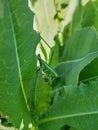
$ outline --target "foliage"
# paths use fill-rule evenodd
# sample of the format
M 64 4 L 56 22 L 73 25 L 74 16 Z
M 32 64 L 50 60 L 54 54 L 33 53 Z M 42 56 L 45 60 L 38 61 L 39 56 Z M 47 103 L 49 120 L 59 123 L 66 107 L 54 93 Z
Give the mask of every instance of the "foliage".
M 94 130 L 98 129 L 98 88 L 98 21 L 98 1 L 89 1 L 85 4 L 82 4 L 82 1 L 74 0 L 67 1 L 63 0 L 51 0 L 51 2 L 48 0 L 33 0 L 29 1 L 29 8 L 28 5 L 28 0 L 23 0 L 25 1 L 19 0 L 15 1 L 11 0 L 3 1 L 5 0 L 0 0 L 0 68 L 0 129 L 18 130 L 28 130 L 26 129 L 35 130 Z M 36 53 L 39 53 L 37 49 L 39 43 L 41 53 L 37 55 Z M 73 7 L 72 6 L 73 2 L 75 3 Z M 40 33 L 36 33 L 37 30 Z M 33 23 L 33 29 L 32 26 L 32 21 Z M 33 11 L 35 14 L 34 16 Z M 43 60 L 42 55 L 44 58 Z
M 10 120 L 15 124 L 18 129 L 19 127 L 22 119 L 25 125 L 24 129 L 25 128 L 26 130 L 28 128 L 28 124 L 33 122 L 32 117 L 30 114 L 26 96 L 27 90 L 33 75 L 36 68 L 36 58 L 35 51 L 38 40 L 39 42 L 39 37 L 32 28 L 32 19 L 34 16 L 29 9 L 27 5 L 28 5 L 27 0 L 21 1 L 23 0 L 12 1 L 14 0 L 10 0 L 4 1 L 6 0 L 0 0 L 0 29 L 1 27 L 0 36 L 0 110 L 3 114 L 4 115 L 8 115 Z M 30 20 L 28 22 L 27 18 L 28 19 Z

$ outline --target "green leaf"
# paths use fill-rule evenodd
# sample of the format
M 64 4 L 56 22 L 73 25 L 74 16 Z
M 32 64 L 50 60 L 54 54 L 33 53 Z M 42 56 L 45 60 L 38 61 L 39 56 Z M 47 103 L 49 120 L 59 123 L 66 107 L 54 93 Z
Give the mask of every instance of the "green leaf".
M 95 14 L 94 25 L 93 25 L 96 29 L 98 32 L 98 21 L 97 23 L 98 19 L 98 1 L 96 0 L 96 2 L 95 0 L 93 4 L 95 9 Z
M 70 28 L 70 34 L 71 34 L 76 31 L 80 29 L 81 27 L 81 23 L 83 11 L 83 8 L 80 0 L 77 5 L 73 14 Z
M 73 17 L 71 22 L 70 33 L 72 33 L 80 29 L 81 28 L 90 26 L 94 26 L 94 24 L 96 16 L 96 10 L 94 6 L 94 2 L 90 1 L 84 6 L 83 7 L 81 2 L 82 1 L 80 1 L 77 6 L 73 14 Z
M 97 35 L 98 35 L 95 29 L 96 28 L 90 27 L 85 28 L 81 29 L 74 33 L 72 35 L 67 41 L 65 44 L 66 44 L 64 50 L 61 60 L 62 61 L 66 61 L 78 59 L 82 58 L 87 55 L 91 52 L 94 52 L 98 50 L 97 45 L 98 47 L 98 42 Z
M 50 54 L 50 60 L 49 65 L 51 65 L 52 67 L 56 67 L 55 66 L 59 61 L 60 57 L 59 59 L 59 53 L 60 45 L 58 39 L 58 34 L 55 38 L 55 42 L 56 42 L 54 46 L 52 48 Z
M 64 82 L 64 84 L 68 85 L 72 85 L 70 84 L 74 85 L 78 84 L 79 75 L 81 70 L 86 66 L 98 56 L 98 50 L 97 52 L 91 53 L 84 57 L 83 58 L 71 61 L 62 62 L 59 64 L 58 65 L 56 68 L 57 73 L 62 76 L 61 79 L 62 82 Z
M 29 89 L 28 94 L 28 101 L 31 108 L 32 115 L 34 115 L 36 120 L 46 113 L 48 108 L 49 108 L 50 104 L 49 106 L 50 98 L 50 86 L 47 80 L 46 82 L 43 76 L 42 78 L 42 74 L 41 70 L 38 70 L 38 73 L 37 71 L 34 77 L 33 76 L 32 82 Z
M 40 120 L 39 125 L 40 123 L 40 130 L 61 130 L 62 127 L 67 125 L 72 127 L 75 128 L 77 129 L 75 130 L 93 130 L 93 129 L 97 130 L 98 126 L 98 107 L 98 93 L 97 95 L 98 89 L 98 80 L 91 82 L 88 85 L 84 84 L 80 84 L 80 86 L 64 86 L 64 88 L 60 90 L 60 91 L 56 97 L 54 102 L 48 114 L 45 118 Z
M 95 59 L 82 70 L 79 76 L 79 80 L 83 82 L 86 82 L 87 81 L 98 77 L 98 68 L 97 70 L 98 66 L 98 58 Z
M 94 24 L 95 16 L 95 9 L 92 1 L 90 1 L 84 6 L 83 10 L 82 19 L 81 23 L 82 27 L 91 26 Z
M 41 42 L 40 40 L 40 47 L 43 54 L 46 61 L 48 61 L 47 53 L 45 48 Z
M 92 61 L 98 56 L 98 40 L 96 35 L 96 31 L 94 29 L 90 28 L 86 28 L 84 29 L 80 29 L 82 30 L 78 31 L 71 36 L 73 37 L 70 37 L 66 44 L 64 52 L 62 59 L 62 62 L 57 65 L 56 70 L 58 73 L 58 74 L 62 75 L 62 80 L 65 84 L 69 85 L 70 84 L 76 85 L 78 82 L 79 75 L 80 71 Z
M 24 130 L 28 130 L 28 125 L 30 122 L 33 123 L 33 120 L 29 112 L 29 108 L 27 102 L 26 93 L 31 80 L 33 75 L 36 68 L 36 59 L 35 52 L 36 46 L 39 40 L 39 37 L 32 28 L 32 25 L 33 15 L 29 9 L 28 6 L 28 2 L 27 0 L 21 1 L 23 0 L 12 1 L 14 0 L 0 0 L 0 111 L 5 114 L 3 115 L 8 115 L 10 120 L 14 123 L 17 128 L 19 128 L 22 119 L 23 119 L 24 125 Z

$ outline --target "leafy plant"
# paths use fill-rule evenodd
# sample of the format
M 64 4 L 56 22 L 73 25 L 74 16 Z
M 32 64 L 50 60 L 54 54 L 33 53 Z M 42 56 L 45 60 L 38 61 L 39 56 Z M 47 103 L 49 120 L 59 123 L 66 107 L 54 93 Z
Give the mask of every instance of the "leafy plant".
M 98 1 L 88 1 L 84 6 L 81 1 L 76 1 L 72 12 L 70 17 L 68 19 L 68 12 L 70 12 L 72 5 L 72 1 L 57 1 L 59 0 L 46 1 L 36 0 L 29 2 L 29 8 L 27 0 L 21 1 L 23 0 L 12 1 L 14 0 L 0 0 L 0 68 L 0 129 L 17 130 L 61 130 L 97 130 L 98 128 L 98 87 L 98 37 L 97 10 Z M 40 46 L 41 53 L 38 52 L 37 47 L 38 43 Z M 51 13 L 47 12 L 48 11 L 51 6 Z M 35 16 L 31 11 L 32 9 L 35 14 Z M 43 3 L 45 4 L 42 11 Z M 66 18 L 69 21 L 65 22 Z M 52 46 L 50 41 L 53 42 Z M 42 15 L 44 11 L 45 15 Z M 32 29 L 32 21 L 33 23 L 33 27 Z M 35 31 L 33 28 L 38 30 Z M 38 31 L 41 33 L 35 32 Z M 46 19 L 46 17 L 50 19 Z M 37 25 L 35 28 L 35 24 Z M 42 55 L 44 58 L 43 60 Z

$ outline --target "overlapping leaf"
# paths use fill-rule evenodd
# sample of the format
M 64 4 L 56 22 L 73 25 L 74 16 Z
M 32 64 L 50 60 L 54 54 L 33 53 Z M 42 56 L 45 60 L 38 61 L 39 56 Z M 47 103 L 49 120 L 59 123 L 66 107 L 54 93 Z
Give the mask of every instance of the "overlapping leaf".
M 40 130 L 46 129 L 48 130 L 52 130 L 56 129 L 57 130 L 61 130 L 61 128 L 66 126 L 70 126 L 76 129 L 77 130 L 91 130 L 95 129 L 97 130 L 98 126 L 98 107 L 98 93 L 97 95 L 98 89 L 98 80 L 91 82 L 88 85 L 80 84 L 80 86 L 64 86 L 63 90 L 62 88 L 61 90 L 56 97 L 53 105 L 49 111 L 48 115 L 43 119 L 39 121 L 40 126 Z
M 62 75 L 62 79 L 64 83 L 68 85 L 71 84 L 77 84 L 78 82 L 79 74 L 82 69 L 86 66 L 93 60 L 98 56 L 98 40 L 96 35 L 97 35 L 95 30 L 92 28 L 87 28 L 83 29 L 80 29 L 82 30 L 78 31 L 72 35 L 71 39 L 70 37 L 66 44 L 64 52 L 62 59 L 62 62 L 57 65 L 56 69 L 59 74 Z
M 98 22 L 97 17 L 98 19 L 97 14 L 98 14 L 97 11 L 98 5 L 97 7 L 98 2 L 96 1 L 94 2 L 90 1 L 84 6 L 83 7 L 80 3 L 74 13 L 71 26 L 71 32 L 74 32 L 80 28 L 90 26 L 94 26 L 97 30 L 97 20 Z M 97 68 L 98 64 L 98 60 L 96 58 L 94 61 L 83 69 L 83 70 L 80 74 L 80 81 L 88 81 L 90 79 L 94 78 L 98 76 Z

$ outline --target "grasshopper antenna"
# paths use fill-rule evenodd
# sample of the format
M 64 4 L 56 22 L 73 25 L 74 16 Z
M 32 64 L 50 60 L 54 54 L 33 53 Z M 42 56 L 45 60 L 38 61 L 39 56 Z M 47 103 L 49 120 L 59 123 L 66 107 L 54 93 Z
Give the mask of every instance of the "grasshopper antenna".
M 42 36 L 40 34 L 40 37 L 49 48 L 52 49 L 52 48 Z

